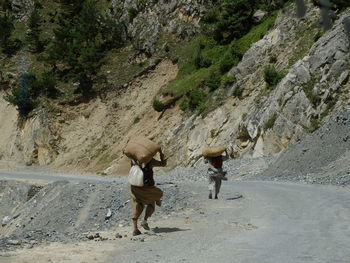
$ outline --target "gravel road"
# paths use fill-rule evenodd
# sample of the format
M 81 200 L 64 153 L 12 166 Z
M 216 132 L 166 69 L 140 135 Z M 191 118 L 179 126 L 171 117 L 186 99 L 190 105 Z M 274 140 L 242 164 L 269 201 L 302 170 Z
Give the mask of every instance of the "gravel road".
M 350 193 L 349 189 L 341 189 L 330 186 L 325 187 L 309 185 L 263 182 L 228 182 L 223 185 L 221 198 L 217 200 L 207 200 L 205 193 L 198 195 L 200 210 L 186 217 L 177 217 L 161 223 L 163 227 L 158 231 L 164 234 L 158 238 L 150 238 L 146 235 L 141 241 L 132 243 L 126 248 L 111 254 L 104 262 L 233 262 L 255 263 L 272 262 L 339 262 L 348 263 L 350 256 Z M 195 183 L 192 189 L 198 191 L 204 190 L 205 185 L 201 183 Z M 242 198 L 235 199 L 238 193 L 242 194 Z
M 248 263 L 265 262 L 308 262 L 335 262 L 348 263 L 350 256 L 349 244 L 350 240 L 350 194 L 349 187 L 310 185 L 298 183 L 285 183 L 253 181 L 236 181 L 233 175 L 223 185 L 219 200 L 207 200 L 207 186 L 202 173 L 198 173 L 192 180 L 175 180 L 180 169 L 167 175 L 162 175 L 157 178 L 161 188 L 165 191 L 165 195 L 162 208 L 157 210 L 154 216 L 150 221 L 151 231 L 146 231 L 138 237 L 131 237 L 130 224 L 126 221 L 115 221 L 111 220 L 107 228 L 99 230 L 102 236 L 111 237 L 119 233 L 124 237 L 116 240 L 112 238 L 97 242 L 74 238 L 63 242 L 56 240 L 55 244 L 61 244 L 59 248 L 51 249 L 46 246 L 22 249 L 0 253 L 0 262 L 25 263 L 32 259 L 38 262 L 101 262 L 105 263 L 124 262 L 240 262 Z M 113 179 L 113 183 L 98 181 L 102 179 L 97 176 L 94 187 L 87 192 L 89 197 L 82 209 L 75 208 L 73 196 L 67 196 L 71 199 L 72 207 L 64 207 L 64 211 L 78 211 L 77 218 L 81 221 L 75 222 L 75 226 L 91 224 L 96 218 L 88 216 L 102 209 L 104 215 L 107 208 L 102 205 L 114 196 L 105 195 L 102 190 L 106 184 L 110 187 L 124 185 L 120 190 L 122 198 L 127 198 L 128 189 L 123 178 Z M 48 185 L 48 190 L 56 184 L 66 190 L 62 192 L 65 197 L 71 189 L 78 191 L 80 198 L 84 200 L 84 193 L 76 187 L 85 187 L 86 182 L 76 183 L 76 176 L 72 176 L 73 182 L 58 182 Z M 47 216 L 42 216 L 37 209 L 32 223 L 42 223 Z M 58 213 L 50 208 L 55 207 L 56 201 L 52 198 L 52 205 L 41 210 L 51 215 Z M 47 226 L 53 228 L 63 227 L 64 218 L 61 214 L 60 222 Z M 125 207 L 120 214 L 128 219 L 130 207 Z M 70 226 L 71 231 L 80 230 Z M 44 193 L 45 188 L 38 193 Z M 93 176 L 88 180 L 94 180 Z M 37 197 L 39 204 L 41 199 Z

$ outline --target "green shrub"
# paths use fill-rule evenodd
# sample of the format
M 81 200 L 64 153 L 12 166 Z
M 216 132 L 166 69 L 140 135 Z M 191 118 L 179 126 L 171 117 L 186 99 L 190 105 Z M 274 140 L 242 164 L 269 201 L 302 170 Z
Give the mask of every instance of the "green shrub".
M 238 86 L 234 89 L 233 94 L 233 96 L 240 98 L 241 98 L 242 94 L 243 94 L 244 88 L 240 86 Z
M 314 94 L 313 89 L 316 83 L 316 79 L 312 78 L 311 80 L 302 86 L 304 92 L 306 96 L 313 105 L 315 106 L 319 103 L 320 99 L 318 95 L 317 97 L 317 94 Z
M 275 56 L 274 54 L 270 56 L 269 62 L 273 64 L 277 62 L 277 59 L 276 54 Z
M 36 99 L 40 93 L 34 86 L 37 81 L 34 75 L 26 73 L 22 73 L 20 77 L 18 85 L 9 92 L 11 93 L 4 97 L 9 102 L 17 107 L 20 116 L 25 117 L 35 108 L 37 103 Z
M 230 76 L 228 75 L 224 75 L 221 79 L 221 86 L 224 86 L 225 87 L 230 85 L 235 82 L 235 77 Z
M 206 101 L 207 101 L 208 94 L 200 88 L 198 87 L 193 87 L 195 88 L 191 88 L 189 92 L 186 94 L 188 101 L 188 108 L 193 111 L 194 110 L 203 110 L 203 106 L 204 106 Z
M 312 119 L 311 120 L 311 126 L 308 130 L 309 132 L 313 132 L 319 128 L 320 126 L 320 120 L 316 118 Z
M 135 17 L 137 16 L 138 12 L 138 10 L 134 8 L 129 8 L 128 11 L 129 20 L 132 22 Z
M 254 43 L 261 39 L 261 36 L 264 36 L 273 26 L 275 22 L 277 16 L 277 12 L 273 12 L 270 16 L 265 19 L 259 24 L 251 28 L 249 32 L 248 33 L 232 43 L 232 48 L 233 52 L 238 58 L 242 58 L 243 56 L 253 43 Z
M 238 58 L 234 57 L 230 51 L 228 53 L 227 51 L 221 59 L 219 63 L 219 68 L 221 73 L 223 74 L 227 72 L 234 66 L 238 64 Z
M 139 123 L 140 119 L 141 118 L 137 116 L 137 118 L 136 116 L 133 123 L 135 124 Z
M 324 32 L 322 31 L 318 31 L 314 36 L 313 38 L 314 42 L 315 42 L 324 35 Z
M 189 100 L 187 99 L 183 99 L 185 100 L 182 100 L 179 106 L 179 107 L 182 111 L 186 111 L 189 107 Z
M 163 103 L 157 99 L 154 99 L 152 103 L 152 106 L 155 111 L 160 112 L 161 112 L 166 108 L 164 103 Z
M 6 15 L 2 16 L 0 14 L 0 33 L 1 31 L 0 38 L 0 45 L 2 49 L 3 53 L 4 53 L 8 55 L 12 55 L 16 53 L 22 46 L 22 41 L 16 38 L 12 37 L 12 34 L 14 30 L 14 26 L 13 19 Z
M 209 87 L 211 91 L 215 90 L 220 87 L 221 81 L 221 74 L 217 71 L 213 70 L 205 81 L 204 84 Z
M 265 122 L 263 127 L 265 131 L 273 127 L 275 122 L 277 118 L 277 114 L 275 114 L 272 116 Z
M 214 25 L 213 37 L 218 43 L 226 44 L 230 43 L 233 39 L 238 38 L 244 35 L 250 28 L 246 25 L 251 25 L 253 21 L 252 17 L 254 9 L 254 1 L 248 0 L 223 0 L 221 7 L 221 11 L 217 20 Z
M 29 17 L 29 30 L 27 34 L 27 40 L 30 46 L 32 52 L 42 52 L 44 49 L 45 45 L 45 41 L 42 41 L 40 36 L 41 34 L 41 27 L 43 20 L 41 16 L 39 11 L 43 8 L 41 4 L 36 2 L 32 11 Z
M 264 78 L 267 84 L 268 84 L 268 88 L 272 88 L 276 86 L 280 80 L 284 77 L 284 74 L 277 71 L 274 66 L 266 66 L 264 70 Z
M 210 11 L 203 16 L 202 20 L 203 22 L 211 24 L 217 22 L 219 17 L 220 17 L 220 8 L 219 6 L 215 6 L 215 7 L 210 9 Z
M 196 68 L 196 69 L 205 68 L 206 68 L 210 67 L 212 63 L 210 59 L 206 57 L 203 57 L 202 52 L 202 48 L 200 47 L 195 51 L 194 56 L 193 62 Z

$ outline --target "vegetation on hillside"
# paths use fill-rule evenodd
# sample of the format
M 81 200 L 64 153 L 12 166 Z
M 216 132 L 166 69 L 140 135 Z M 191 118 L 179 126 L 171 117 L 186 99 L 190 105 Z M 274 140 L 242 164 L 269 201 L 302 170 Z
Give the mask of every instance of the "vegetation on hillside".
M 49 1 L 35 0 L 27 24 L 17 20 L 10 0 L 0 0 L 0 51 L 10 61 L 13 57 L 27 55 L 33 66 L 19 73 L 17 85 L 8 92 L 7 100 L 17 106 L 24 117 L 40 103 L 40 98 L 58 99 L 65 102 L 72 101 L 72 98 L 90 98 L 103 81 L 102 66 L 109 72 L 111 68 L 118 72 L 118 80 L 114 80 L 120 86 L 131 79 L 131 75 L 145 68 L 145 61 L 123 64 L 130 58 L 126 55 L 133 52 L 129 50 L 121 50 L 127 43 L 125 22 L 120 21 L 120 10 L 109 11 L 110 2 L 106 0 L 55 0 Z M 279 1 L 261 0 L 217 0 L 201 20 L 201 33 L 185 42 L 167 41 L 162 55 L 169 56 L 179 64 L 179 72 L 177 77 L 163 92 L 173 96 L 175 100 L 180 100 L 180 109 L 200 112 L 215 107 L 222 101 L 225 89 L 235 83 L 235 77 L 228 73 L 233 66 L 237 65 L 251 45 L 263 37 L 274 24 L 278 11 L 282 6 Z M 320 0 L 311 0 L 316 5 L 329 9 L 343 9 L 350 6 L 349 0 L 333 0 L 330 6 L 323 6 Z M 265 69 L 265 79 L 271 89 L 283 76 L 273 69 Z M 131 8 L 127 10 L 130 24 L 142 9 L 143 1 L 138 9 Z M 162 111 L 168 106 L 155 98 L 152 104 L 155 110 Z M 256 10 L 263 10 L 267 13 L 259 23 L 252 18 Z M 305 45 L 305 50 L 322 35 L 321 31 L 315 33 Z M 244 87 L 237 87 L 232 94 L 240 98 L 244 92 Z M 109 63 L 116 63 L 121 69 L 117 70 L 109 65 L 104 65 L 107 53 L 109 58 Z
M 212 95 L 216 90 L 230 86 L 234 81 L 234 77 L 227 74 L 229 70 L 241 60 L 244 54 L 252 44 L 262 38 L 274 24 L 277 13 L 271 6 L 267 5 L 265 10 L 270 11 L 265 19 L 258 24 L 254 23 L 252 19 L 253 11 L 260 5 L 253 5 L 256 1 L 244 1 L 245 5 L 240 1 L 233 1 L 225 0 L 205 16 L 203 26 L 203 33 L 180 48 L 175 49 L 172 55 L 179 61 L 180 69 L 177 77 L 165 90 L 165 94 L 170 94 L 177 98 L 182 100 L 179 107 L 183 110 L 201 111 L 215 107 L 217 103 Z M 233 24 L 242 22 L 231 20 L 231 28 L 238 28 L 230 35 L 226 35 L 224 27 L 220 27 L 222 23 L 228 23 L 228 21 L 223 21 L 229 12 L 235 12 L 232 7 L 236 2 L 239 14 L 244 17 L 247 24 L 244 30 L 240 29 Z M 244 90 L 240 87 L 234 95 L 240 98 Z M 249 3 L 250 12 L 242 12 L 238 9 L 245 7 Z M 221 37 L 217 38 L 218 33 L 212 33 L 221 31 Z M 258 1 L 261 4 L 266 1 Z
M 122 26 L 115 18 L 106 14 L 96 0 L 55 0 L 50 4 L 55 6 L 56 12 L 45 9 L 44 1 L 35 1 L 34 6 L 30 14 L 27 27 L 21 32 L 22 40 L 15 38 L 15 18 L 8 0 L 1 6 L 3 13 L 0 17 L 0 27 L 2 34 L 0 40 L 2 52 L 9 56 L 14 56 L 20 48 L 24 49 L 36 58 L 39 70 L 26 72 L 21 72 L 18 86 L 13 88 L 6 98 L 18 107 L 21 114 L 25 116 L 35 107 L 37 99 L 41 96 L 53 98 L 62 93 L 70 93 L 79 94 L 83 97 L 89 96 L 95 83 L 100 81 L 97 76 L 103 63 L 103 59 L 107 51 L 120 47 L 124 44 Z M 77 84 L 69 85 L 69 89 L 63 90 L 56 89 L 58 82 L 63 83 L 68 82 Z

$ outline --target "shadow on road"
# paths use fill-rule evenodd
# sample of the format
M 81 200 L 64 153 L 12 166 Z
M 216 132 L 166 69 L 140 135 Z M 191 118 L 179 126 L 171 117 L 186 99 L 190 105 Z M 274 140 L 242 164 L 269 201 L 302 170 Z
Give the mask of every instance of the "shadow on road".
M 229 200 L 228 201 L 239 199 L 244 197 L 243 196 L 242 194 L 237 194 L 233 197 L 230 197 L 225 200 Z
M 175 227 L 159 227 L 161 228 L 156 228 L 152 230 L 156 233 L 168 233 L 182 231 L 187 231 L 190 229 L 182 229 Z

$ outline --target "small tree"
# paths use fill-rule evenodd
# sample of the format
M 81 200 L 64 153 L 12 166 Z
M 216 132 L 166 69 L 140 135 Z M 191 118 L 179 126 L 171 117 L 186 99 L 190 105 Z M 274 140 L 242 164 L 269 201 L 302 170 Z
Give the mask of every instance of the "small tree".
M 276 70 L 274 66 L 266 66 L 264 70 L 264 78 L 267 83 L 269 88 L 271 88 L 275 87 L 278 83 L 284 76 L 285 75 L 281 73 Z
M 11 90 L 11 93 L 6 96 L 5 97 L 6 100 L 17 107 L 20 116 L 25 117 L 35 108 L 35 98 L 38 94 L 37 95 L 37 91 L 33 90 L 32 85 L 36 82 L 36 78 L 34 76 L 27 73 L 24 73 L 20 75 L 19 83 L 16 87 Z
M 33 52 L 39 52 L 43 51 L 44 47 L 44 42 L 40 39 L 42 18 L 40 15 L 39 10 L 42 9 L 42 5 L 38 3 L 34 3 L 34 7 L 29 18 L 29 31 L 27 35 L 27 38 L 30 46 Z
M 165 107 L 164 103 L 163 103 L 157 99 L 154 99 L 152 103 L 152 106 L 154 110 L 158 112 L 162 112 L 166 107 Z

